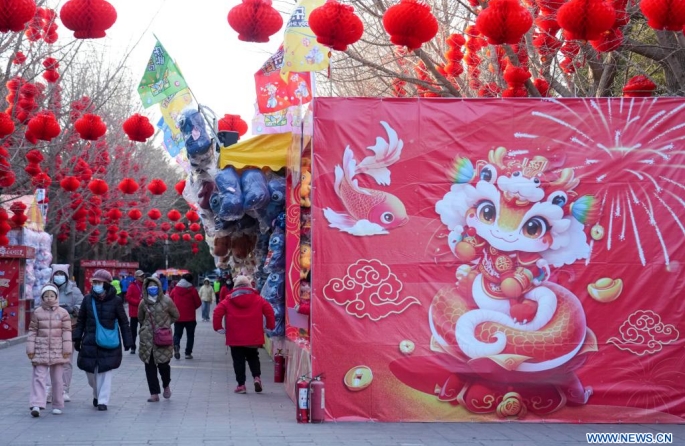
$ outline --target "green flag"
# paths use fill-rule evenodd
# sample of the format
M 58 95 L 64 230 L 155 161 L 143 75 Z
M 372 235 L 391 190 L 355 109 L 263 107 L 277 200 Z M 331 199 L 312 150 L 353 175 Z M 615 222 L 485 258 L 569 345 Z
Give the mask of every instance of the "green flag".
M 186 88 L 187 84 L 179 69 L 161 44 L 158 39 L 151 55 L 142 79 L 138 87 L 138 92 L 145 108 L 161 102 L 169 96 Z

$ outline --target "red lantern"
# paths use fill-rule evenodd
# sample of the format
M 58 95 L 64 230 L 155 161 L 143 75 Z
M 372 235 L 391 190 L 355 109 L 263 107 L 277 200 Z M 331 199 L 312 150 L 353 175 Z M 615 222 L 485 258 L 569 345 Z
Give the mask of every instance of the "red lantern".
M 175 230 L 180 232 L 185 230 L 186 229 L 185 224 L 181 222 L 177 222 L 176 224 L 175 222 L 174 228 Z
M 74 37 L 78 39 L 93 39 L 105 37 L 106 35 L 105 31 L 109 29 L 115 22 L 117 18 L 117 13 L 115 9 L 111 4 L 104 0 L 68 0 L 60 10 L 60 18 L 66 28 L 74 32 Z
M 248 126 L 246 122 L 238 115 L 225 114 L 218 122 L 218 127 L 219 131 L 233 131 L 238 133 L 239 137 L 244 135 L 248 131 Z
M 17 51 L 12 61 L 13 64 L 17 65 L 21 65 L 25 62 L 27 58 L 25 54 L 21 51 Z
M 203 241 L 204 239 L 203 235 L 201 234 L 195 234 L 194 237 L 195 240 L 199 242 Z
M 172 241 L 177 242 L 180 240 L 180 235 L 175 233 L 171 235 L 170 238 Z
M 34 17 L 36 10 L 35 0 L 3 0 L 0 4 L 0 32 L 5 33 L 9 31 L 18 32 L 22 31 L 27 23 Z
M 400 3 L 388 8 L 383 17 L 383 25 L 391 40 L 395 45 L 406 46 L 409 51 L 420 48 L 422 44 L 431 40 L 438 33 L 438 22 L 431 12 L 431 8 L 423 0 L 401 0 Z
M 193 224 L 189 225 L 189 229 L 193 232 L 198 232 L 201 230 L 201 226 L 197 223 L 191 223 Z
M 3 138 L 13 133 L 15 129 L 15 126 L 11 118 L 8 114 L 4 112 L 0 112 L 0 138 Z
M 182 180 L 178 182 L 177 182 L 175 186 L 174 187 L 178 194 L 181 195 L 182 195 L 185 188 L 186 182 L 186 180 Z M 1 119 L 0 121 L 1 123 Z
M 42 171 L 40 167 L 37 163 L 28 163 L 26 167 L 24 169 L 27 174 L 31 177 L 34 177 L 41 173 Z
M 227 19 L 230 27 L 239 33 L 238 38 L 243 41 L 252 42 L 268 42 L 270 36 L 278 32 L 281 28 L 283 24 L 283 19 L 277 10 L 271 6 L 272 0 L 242 0 L 242 3 L 234 7 L 229 11 Z
M 107 182 L 101 179 L 93 179 L 88 186 L 89 190 L 96 196 L 103 195 L 107 193 L 109 188 Z
M 559 9 L 557 15 L 557 22 L 564 31 L 564 36 L 569 40 L 594 40 L 599 39 L 604 32 L 612 28 L 616 17 L 615 9 L 611 4 L 603 0 L 571 0 Z
M 151 180 L 147 187 L 148 190 L 151 194 L 156 195 L 162 195 L 167 189 L 167 187 L 163 180 L 159 179 L 154 179 L 152 180 Z
M 138 209 L 132 209 L 128 211 L 128 217 L 132 220 L 139 220 L 142 216 L 142 212 Z
M 180 220 L 181 216 L 181 213 L 177 210 L 173 209 L 168 212 L 167 217 L 172 221 L 176 221 Z
M 599 52 L 610 52 L 618 50 L 622 45 L 624 36 L 622 32 L 619 28 L 613 28 L 603 33 L 599 39 L 590 41 L 591 45 Z
M 50 83 L 56 83 L 60 76 L 58 72 L 54 70 L 46 70 L 42 75 L 42 76 L 46 81 Z
M 184 234 L 183 233 L 182 237 L 184 241 L 190 241 L 191 239 L 191 238 L 190 234 L 186 234 L 188 233 Z
M 77 190 L 80 186 L 81 183 L 80 180 L 73 176 L 68 176 L 66 177 L 60 181 L 60 187 L 64 190 L 68 192 L 73 192 Z
M 317 37 L 318 42 L 335 50 L 340 51 L 345 51 L 348 45 L 354 44 L 361 39 L 364 29 L 363 24 L 360 18 L 354 14 L 354 7 L 338 3 L 336 0 L 330 0 L 312 11 L 309 17 L 308 22 L 312 31 Z
M 508 44 L 515 44 L 519 43 L 524 34 L 532 27 L 533 21 L 532 17 L 529 11 L 520 4 L 518 0 L 494 0 L 489 3 L 487 8 L 480 12 L 476 20 L 476 26 L 482 35 L 488 38 L 488 43 L 495 45 Z
M 0 188 L 5 188 L 10 187 L 15 183 L 16 179 L 16 175 L 12 171 L 3 169 L 0 169 Z
M 138 190 L 139 186 L 137 182 L 131 178 L 125 178 L 119 183 L 118 188 L 122 193 L 127 194 L 132 194 L 134 193 Z
M 171 227 L 170 223 L 166 222 L 164 222 L 160 225 L 160 229 L 161 229 L 166 232 L 167 230 L 168 232 L 171 228 Z
M 25 154 L 25 157 L 29 163 L 36 164 L 42 163 L 41 162 L 45 159 L 40 151 L 36 149 L 32 149 Z
M 154 128 L 147 117 L 138 114 L 134 114 L 125 121 L 122 126 L 124 131 L 131 141 L 144 142 L 154 134 Z
M 540 78 L 536 78 L 533 82 L 534 85 L 542 97 L 548 97 L 549 95 L 549 83 L 544 79 Z
M 653 94 L 657 87 L 657 85 L 644 75 L 639 75 L 630 79 L 626 84 L 623 89 L 623 97 L 649 97 Z
M 154 208 L 149 211 L 148 212 L 148 217 L 152 220 L 158 220 L 160 217 L 161 219 L 161 213 L 158 209 Z
M 193 210 L 189 210 L 191 211 L 186 212 L 185 217 L 191 222 L 195 222 L 199 221 L 200 218 L 198 214 Z
M 640 4 L 640 8 L 645 16 L 648 20 L 647 25 L 654 29 L 659 30 L 682 31 L 685 24 L 685 3 L 681 0 L 641 0 Z
M 60 134 L 61 129 L 53 113 L 49 111 L 42 111 L 28 121 L 28 128 L 32 135 L 38 139 L 48 142 Z
M 107 128 L 100 116 L 92 114 L 84 114 L 74 123 L 74 127 L 82 139 L 94 141 L 106 134 Z
M 34 187 L 43 189 L 47 189 L 50 185 L 52 182 L 52 180 L 46 173 L 42 172 L 32 178 L 32 183 Z

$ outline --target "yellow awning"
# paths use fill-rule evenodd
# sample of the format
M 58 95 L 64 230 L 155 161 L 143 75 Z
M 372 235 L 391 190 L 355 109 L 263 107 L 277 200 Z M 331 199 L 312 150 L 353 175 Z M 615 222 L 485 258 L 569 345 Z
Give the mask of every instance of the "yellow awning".
M 272 134 L 260 135 L 235 144 L 227 148 L 221 148 L 219 160 L 219 167 L 222 169 L 227 166 L 231 165 L 238 169 L 248 166 L 254 166 L 259 168 L 268 167 L 275 171 L 279 170 L 287 165 L 286 161 L 288 148 L 291 143 L 292 137 L 292 133 L 283 133 L 279 134 Z

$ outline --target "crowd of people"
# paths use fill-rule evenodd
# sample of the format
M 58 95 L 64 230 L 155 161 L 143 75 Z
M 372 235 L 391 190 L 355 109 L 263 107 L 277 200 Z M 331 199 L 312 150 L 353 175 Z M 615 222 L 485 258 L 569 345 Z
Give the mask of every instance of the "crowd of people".
M 246 361 L 253 378 L 256 393 L 263 390 L 258 349 L 264 342 L 263 321 L 265 317 L 267 328 L 273 329 L 275 325 L 274 311 L 270 304 L 259 295 L 250 276 L 240 275 L 234 280 L 230 274 L 224 274 L 213 282 L 206 278 L 198 292 L 192 274 L 185 274 L 177 281 L 168 281 L 166 277 L 147 274 L 140 270 L 115 277 L 105 269 L 96 270 L 90 279 L 91 289 L 85 296 L 69 277 L 69 265 L 54 264 L 51 282 L 41 289 L 41 305 L 32 312 L 26 348 L 27 355 L 33 366 L 29 403 L 31 416 L 38 417 L 50 402 L 53 414 L 60 415 L 71 398 L 69 394 L 73 373 L 73 358 L 77 355 L 77 367 L 85 372 L 93 397 L 92 404 L 99 411 L 106 411 L 111 397 L 113 371 L 121 366 L 123 355 L 122 349 L 138 356 L 143 363 L 150 396 L 147 401 L 153 403 L 171 397 L 171 359 L 180 360 L 181 341 L 186 333 L 185 359 L 192 360 L 196 325 L 196 310 L 201 307 L 202 320 L 209 323 L 212 301 L 217 301 L 212 320 L 214 331 L 225 336 L 225 342 L 230 348 L 237 385 L 235 393 L 246 394 Z

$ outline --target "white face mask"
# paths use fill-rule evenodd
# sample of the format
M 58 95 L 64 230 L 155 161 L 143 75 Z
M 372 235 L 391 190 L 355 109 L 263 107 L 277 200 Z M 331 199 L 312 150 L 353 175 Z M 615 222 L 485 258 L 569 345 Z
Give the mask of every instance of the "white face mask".
M 149 300 L 153 302 L 153 303 L 157 301 L 158 297 L 159 296 L 154 296 L 148 295 Z

